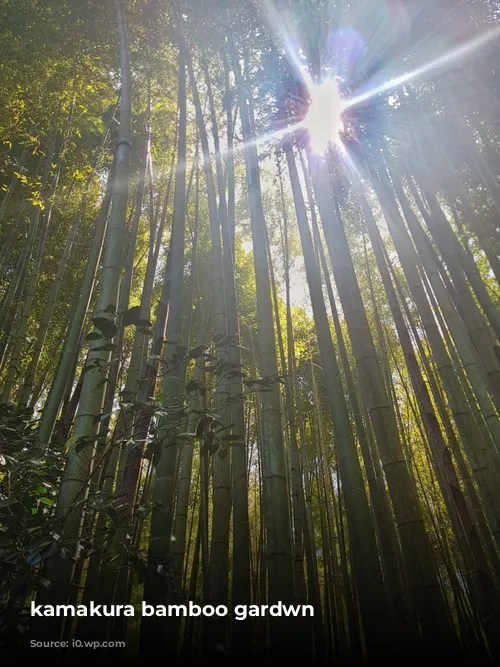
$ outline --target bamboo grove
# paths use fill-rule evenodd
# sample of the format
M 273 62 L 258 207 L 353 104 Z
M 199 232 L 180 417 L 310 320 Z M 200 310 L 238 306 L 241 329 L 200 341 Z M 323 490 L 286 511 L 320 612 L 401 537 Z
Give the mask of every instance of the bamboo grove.
M 245 2 L 217 0 L 7 0 L 0 9 L 0 619 L 2 650 L 16 652 L 30 639 L 124 640 L 125 649 L 110 648 L 108 657 L 285 656 L 334 662 L 455 655 L 486 662 L 500 659 L 500 92 L 498 38 L 500 7 L 494 0 L 431 3 L 424 0 L 314 0 Z M 313 605 L 315 616 L 183 617 L 30 617 L 31 604 L 163 605 Z M 313 151 L 304 124 L 311 98 L 300 72 L 306 70 L 317 84 L 328 70 L 339 75 L 346 101 L 339 138 L 323 155 Z

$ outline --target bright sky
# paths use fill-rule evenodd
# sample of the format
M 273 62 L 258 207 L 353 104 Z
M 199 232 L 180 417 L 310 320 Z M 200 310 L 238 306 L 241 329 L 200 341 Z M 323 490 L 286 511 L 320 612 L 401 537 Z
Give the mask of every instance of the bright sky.
M 306 280 L 305 275 L 303 257 L 297 257 L 290 272 L 290 298 L 293 305 L 303 307 L 307 312 L 311 312 L 308 286 Z M 248 253 L 252 250 L 252 241 L 245 241 L 242 245 L 243 249 Z M 284 289 L 284 285 L 281 285 L 280 295 L 283 299 L 285 298 Z

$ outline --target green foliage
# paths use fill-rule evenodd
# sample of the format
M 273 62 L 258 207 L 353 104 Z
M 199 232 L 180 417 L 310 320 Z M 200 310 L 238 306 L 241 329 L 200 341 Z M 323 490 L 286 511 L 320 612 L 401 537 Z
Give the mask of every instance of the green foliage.
M 32 418 L 31 410 L 20 411 L 1 405 L 0 410 L 0 614 L 0 630 L 9 625 L 33 589 L 48 586 L 48 581 L 42 577 L 42 567 L 45 559 L 55 557 L 65 557 L 65 553 L 59 542 L 61 538 L 54 531 L 54 513 L 60 477 L 64 466 L 64 453 L 55 448 L 45 451 L 37 444 L 37 421 Z

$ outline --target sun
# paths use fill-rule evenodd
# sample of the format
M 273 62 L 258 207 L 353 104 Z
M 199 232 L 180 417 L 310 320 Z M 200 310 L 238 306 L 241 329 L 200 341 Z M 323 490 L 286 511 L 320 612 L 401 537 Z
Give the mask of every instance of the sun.
M 309 86 L 310 103 L 307 114 L 302 124 L 308 132 L 312 151 L 318 154 L 323 154 L 329 145 L 340 143 L 340 134 L 344 128 L 341 116 L 344 109 L 344 103 L 342 99 L 335 79 L 327 79 L 318 85 Z

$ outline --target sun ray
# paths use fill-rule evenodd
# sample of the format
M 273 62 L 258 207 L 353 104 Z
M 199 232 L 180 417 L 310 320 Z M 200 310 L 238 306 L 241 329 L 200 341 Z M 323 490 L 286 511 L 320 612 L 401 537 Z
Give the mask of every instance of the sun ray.
M 279 38 L 289 63 L 295 71 L 302 79 L 311 97 L 311 102 L 305 118 L 300 121 L 256 137 L 247 143 L 243 142 L 233 147 L 233 152 L 238 152 L 249 146 L 257 147 L 278 140 L 301 129 L 307 130 L 312 151 L 321 155 L 330 144 L 341 146 L 340 135 L 343 129 L 341 116 L 344 111 L 363 103 L 380 94 L 387 92 L 437 69 L 448 67 L 472 53 L 485 44 L 500 35 L 500 28 L 496 27 L 410 71 L 392 78 L 373 88 L 350 98 L 341 97 L 335 80 L 327 77 L 320 84 L 315 83 L 309 71 L 299 57 L 287 17 L 276 9 L 272 0 L 259 0 L 263 15 L 274 33 Z
M 496 37 L 500 36 L 500 28 L 496 27 L 450 51 L 415 69 L 399 76 L 391 79 L 372 89 L 353 97 L 345 102 L 345 108 L 349 108 L 362 103 L 382 93 L 387 92 L 424 75 L 434 69 L 441 68 L 454 64 L 457 61 L 473 52 Z
M 304 63 L 301 61 L 294 43 L 293 35 L 287 15 L 282 11 L 278 11 L 272 0 L 259 0 L 259 4 L 261 8 L 261 15 L 273 32 L 280 40 L 288 61 L 298 75 L 303 74 Z
M 248 142 L 242 142 L 233 146 L 232 154 L 235 154 L 244 150 L 249 147 L 257 147 L 268 143 L 272 141 L 276 141 L 282 139 L 285 135 L 294 133 L 296 131 L 304 127 L 304 122 L 302 121 L 278 129 L 272 132 L 265 133 L 258 136 Z M 227 148 L 225 150 L 221 150 L 221 154 L 226 157 L 232 153 Z

